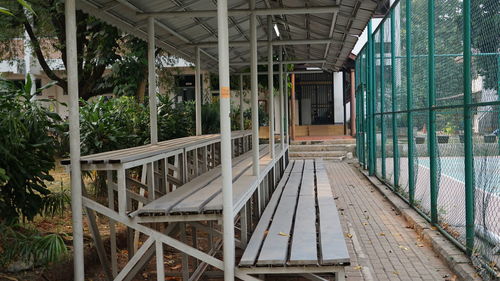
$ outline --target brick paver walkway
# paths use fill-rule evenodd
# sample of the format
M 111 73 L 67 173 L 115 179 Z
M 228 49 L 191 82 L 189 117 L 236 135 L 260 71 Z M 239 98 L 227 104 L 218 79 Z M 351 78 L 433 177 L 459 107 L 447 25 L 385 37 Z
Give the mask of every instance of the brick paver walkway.
M 427 280 L 431 281 L 442 280 L 455 280 L 450 270 L 434 253 L 430 247 L 422 242 L 413 229 L 409 228 L 404 218 L 397 213 L 389 202 L 373 187 L 369 181 L 349 164 L 344 162 L 327 162 L 327 168 L 334 195 L 338 198 L 337 203 L 352 260 L 351 265 L 346 271 L 347 281 L 406 280 Z

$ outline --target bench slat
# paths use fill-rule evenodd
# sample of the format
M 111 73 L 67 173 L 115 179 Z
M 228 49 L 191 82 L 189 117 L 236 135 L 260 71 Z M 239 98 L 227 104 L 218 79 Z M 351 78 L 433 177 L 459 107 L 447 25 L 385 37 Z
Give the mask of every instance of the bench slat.
M 289 215 L 294 213 L 302 175 L 302 173 L 292 172 L 296 170 L 295 165 L 287 183 L 281 199 L 271 224 L 269 231 L 263 244 L 262 249 L 257 262 L 258 265 L 284 265 L 286 262 L 288 250 L 289 235 L 291 231 L 293 217 Z M 299 166 L 302 166 L 303 161 L 299 161 Z
M 237 205 L 242 197 L 253 187 L 258 184 L 256 180 L 258 179 L 253 175 L 253 171 L 251 169 L 247 169 L 242 175 L 233 182 L 233 206 Z M 223 201 L 222 200 L 222 192 L 221 192 L 209 202 L 205 206 L 202 210 L 207 211 L 222 210 Z M 263 174 L 263 172 L 270 164 L 272 160 L 269 155 L 269 151 L 267 150 L 260 156 L 259 166 L 260 174 Z
M 339 216 L 326 171 L 322 169 L 317 170 L 317 186 L 318 198 L 319 216 L 320 242 L 321 264 L 324 265 L 328 265 L 342 263 L 346 263 L 350 261 L 341 225 Z
M 181 201 L 208 185 L 216 179 L 220 177 L 221 173 L 221 166 L 217 166 L 202 175 L 197 177 L 173 191 L 155 200 L 136 211 L 130 214 L 131 217 L 143 214 L 154 213 L 162 213 L 166 214 L 170 212 L 172 208 L 178 204 Z M 233 166 L 237 165 L 250 157 L 251 153 L 250 151 L 233 159 Z M 261 146 L 261 150 L 263 150 L 264 146 Z
M 295 160 L 295 164 L 294 167 L 291 172 L 294 173 L 302 173 L 304 164 L 304 160 Z
M 184 212 L 201 212 L 207 203 L 208 203 L 214 198 L 221 192 L 222 183 L 222 179 L 223 178 L 219 177 L 200 190 L 184 199 L 171 209 L 171 213 Z M 252 152 L 247 152 L 245 159 L 233 167 L 232 171 L 233 177 L 233 182 L 242 174 L 248 169 L 252 166 L 252 160 L 249 156 Z M 265 154 L 261 155 L 264 156 Z
M 294 265 L 309 265 L 318 264 L 318 256 L 316 236 L 316 217 L 314 181 L 314 170 L 306 170 L 307 167 L 314 167 L 313 163 L 306 160 L 302 181 L 299 199 L 296 211 L 294 230 L 292 237 L 291 250 L 289 264 Z
M 307 172 L 312 172 L 313 174 L 314 170 L 314 160 L 310 159 L 308 159 L 304 161 L 304 171 Z
M 269 222 L 273 215 L 277 205 L 283 189 L 288 180 L 291 171 L 294 165 L 294 161 L 291 161 L 286 169 L 282 179 L 279 183 L 277 187 L 272 195 L 270 200 L 261 217 L 255 229 L 240 261 L 240 266 L 250 266 L 254 264 L 261 246 L 263 240 L 264 240 L 266 231 L 269 226 Z

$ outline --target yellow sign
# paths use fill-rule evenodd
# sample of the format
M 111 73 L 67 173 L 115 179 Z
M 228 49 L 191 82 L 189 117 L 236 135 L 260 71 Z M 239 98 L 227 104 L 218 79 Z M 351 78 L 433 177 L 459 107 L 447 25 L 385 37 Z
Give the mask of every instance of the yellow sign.
M 221 98 L 230 98 L 230 88 L 228 87 L 223 87 L 221 88 L 221 92 L 220 94 Z

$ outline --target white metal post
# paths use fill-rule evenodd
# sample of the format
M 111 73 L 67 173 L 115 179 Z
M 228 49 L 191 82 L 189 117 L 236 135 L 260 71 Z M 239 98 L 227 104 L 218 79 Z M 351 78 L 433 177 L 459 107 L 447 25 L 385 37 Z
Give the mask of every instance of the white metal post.
M 148 83 L 150 118 L 150 132 L 151 144 L 157 144 L 158 140 L 157 123 L 157 113 L 156 90 L 156 84 L 155 61 L 155 27 L 154 29 L 155 21 L 153 16 L 148 17 L 148 72 Z
M 244 130 L 244 108 L 243 103 L 244 105 L 243 96 L 243 75 L 241 74 L 239 75 L 240 87 L 240 130 Z
M 164 281 L 165 279 L 164 265 L 163 246 L 162 242 L 158 240 L 155 241 L 156 255 L 157 277 L 157 281 Z
M 257 43 L 256 16 L 253 12 L 250 16 L 250 25 L 251 57 L 251 100 L 252 122 L 252 148 L 253 170 L 253 176 L 259 176 L 259 127 L 258 104 L 258 88 L 257 49 Z M 255 9 L 255 0 L 250 0 L 250 9 L 253 10 Z
M 84 252 L 83 241 L 82 188 L 80 162 L 80 138 L 79 105 L 78 71 L 77 68 L 77 50 L 76 27 L 76 21 L 75 0 L 65 0 L 65 7 L 66 43 L 67 71 L 67 77 L 69 101 L 69 122 L 70 144 L 71 178 L 71 196 L 73 236 L 74 268 L 74 281 L 84 281 Z
M 274 95 L 273 72 L 273 54 L 272 37 L 273 31 L 272 20 L 272 16 L 267 16 L 268 28 L 268 87 L 269 109 L 269 135 L 270 155 L 273 160 L 275 156 L 275 150 L 274 143 L 275 145 L 274 126 L 275 119 L 274 104 Z
M 196 135 L 202 135 L 201 106 L 201 68 L 200 49 L 201 48 L 197 47 L 195 48 L 196 54 L 195 79 L 195 115 L 196 131 Z
M 282 151 L 284 148 L 285 139 L 284 132 L 284 128 L 285 124 L 284 119 L 285 118 L 284 105 L 285 99 L 284 101 L 283 86 L 284 83 L 283 78 L 284 80 L 283 73 L 283 65 L 279 63 L 279 98 L 280 114 L 279 118 L 280 126 L 280 139 L 281 147 Z M 279 61 L 282 62 L 283 58 L 283 46 L 280 46 L 279 51 Z
M 228 17 L 227 0 L 219 0 L 217 3 L 218 43 L 219 65 L 220 107 L 221 154 L 223 203 L 223 247 L 224 269 L 224 280 L 234 280 L 235 252 L 234 230 L 233 209 L 232 174 L 231 144 L 230 95 L 229 55 L 228 22 Z
M 285 97 L 284 96 L 285 104 L 285 117 L 286 135 L 286 143 L 289 144 L 290 136 L 289 116 L 289 102 L 288 83 L 288 76 L 286 73 L 284 76 L 284 83 L 285 87 L 284 91 Z M 286 63 L 283 67 L 287 67 Z

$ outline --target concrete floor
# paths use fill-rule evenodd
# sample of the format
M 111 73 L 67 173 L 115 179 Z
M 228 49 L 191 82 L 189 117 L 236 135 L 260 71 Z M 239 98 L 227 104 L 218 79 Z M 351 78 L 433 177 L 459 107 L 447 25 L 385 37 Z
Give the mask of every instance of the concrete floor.
M 450 281 L 457 280 L 445 263 L 438 258 L 431 248 L 422 241 L 413 229 L 409 227 L 406 221 L 354 166 L 344 162 L 326 162 L 332 188 L 340 215 L 352 260 L 351 265 L 346 271 L 347 281 L 398 280 L 446 280 Z

